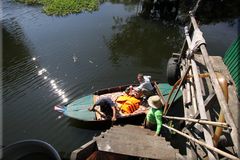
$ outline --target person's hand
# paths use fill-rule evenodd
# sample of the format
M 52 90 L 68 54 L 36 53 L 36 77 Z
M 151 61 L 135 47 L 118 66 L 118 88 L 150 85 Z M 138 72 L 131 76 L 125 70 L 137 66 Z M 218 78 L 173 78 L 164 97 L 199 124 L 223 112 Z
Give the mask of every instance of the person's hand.
M 90 111 L 94 111 L 94 108 L 93 107 L 89 107 L 88 110 Z
M 112 117 L 112 121 L 116 121 L 116 117 Z
M 154 135 L 155 136 L 159 136 L 156 132 Z

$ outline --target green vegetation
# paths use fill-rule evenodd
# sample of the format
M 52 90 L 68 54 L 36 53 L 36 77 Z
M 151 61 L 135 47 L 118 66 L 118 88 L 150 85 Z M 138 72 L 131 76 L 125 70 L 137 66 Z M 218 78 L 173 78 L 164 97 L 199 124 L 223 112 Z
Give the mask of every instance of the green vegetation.
M 15 0 L 22 3 L 25 3 L 31 5 L 39 4 L 43 5 L 43 11 L 48 15 L 55 15 L 62 16 L 74 13 L 79 13 L 83 11 L 92 11 L 97 10 L 97 9 L 99 5 L 99 1 L 97 0 Z

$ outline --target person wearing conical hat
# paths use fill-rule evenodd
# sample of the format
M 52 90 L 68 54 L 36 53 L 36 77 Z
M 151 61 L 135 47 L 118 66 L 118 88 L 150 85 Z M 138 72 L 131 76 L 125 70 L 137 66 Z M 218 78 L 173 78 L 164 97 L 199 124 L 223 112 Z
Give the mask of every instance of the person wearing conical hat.
M 151 130 L 156 130 L 155 135 L 155 136 L 159 136 L 160 134 L 162 123 L 162 117 L 163 109 L 162 111 L 163 106 L 163 102 L 162 102 L 160 97 L 157 95 L 155 95 L 148 98 L 148 105 L 151 107 L 148 112 L 146 116 L 145 124 L 144 124 L 146 128 L 153 129 Z

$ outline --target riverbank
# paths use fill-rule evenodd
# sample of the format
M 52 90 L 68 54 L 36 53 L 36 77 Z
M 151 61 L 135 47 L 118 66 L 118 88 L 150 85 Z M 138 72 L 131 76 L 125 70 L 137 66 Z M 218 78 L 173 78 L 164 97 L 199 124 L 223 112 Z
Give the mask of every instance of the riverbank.
M 64 16 L 70 14 L 79 13 L 84 11 L 88 11 L 91 12 L 97 10 L 99 5 L 99 1 L 97 0 L 16 0 L 17 2 L 24 3 L 30 5 L 43 5 L 43 9 L 42 7 L 43 12 L 47 14 L 48 15 Z

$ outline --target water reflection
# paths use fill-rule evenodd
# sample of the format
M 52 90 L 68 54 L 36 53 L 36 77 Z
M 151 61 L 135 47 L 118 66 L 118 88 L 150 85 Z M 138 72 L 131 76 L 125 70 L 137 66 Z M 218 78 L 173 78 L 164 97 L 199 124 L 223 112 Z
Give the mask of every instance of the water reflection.
M 151 18 L 155 20 L 175 20 L 176 17 L 178 12 L 179 6 L 179 0 L 143 0 L 142 3 L 142 8 L 140 14 L 142 17 L 147 18 Z
M 208 23 L 215 24 L 221 22 L 226 22 L 232 25 L 234 25 L 235 21 L 234 20 L 239 17 L 240 17 L 240 9 L 239 11 L 240 5 L 240 1 L 238 0 L 225 1 L 221 0 L 212 0 L 210 1 L 206 0 L 202 0 L 196 13 L 196 16 L 200 19 L 202 24 L 210 24 Z
M 142 19 L 141 17 L 134 16 L 130 17 L 125 21 L 119 17 L 113 17 L 114 23 L 112 27 L 114 33 L 111 39 L 106 43 L 111 51 L 111 55 L 110 60 L 115 64 L 121 63 L 121 58 L 124 54 L 124 56 L 131 57 L 136 59 L 140 59 L 141 63 L 147 66 L 152 67 L 156 67 L 167 59 L 172 52 L 180 47 L 182 39 L 180 30 L 179 26 L 169 23 L 157 23 L 150 21 Z

